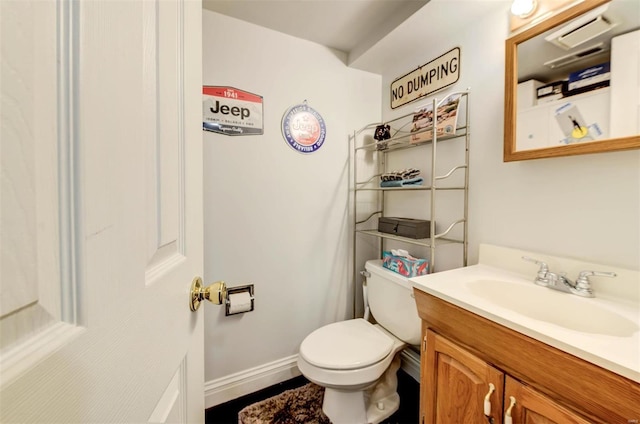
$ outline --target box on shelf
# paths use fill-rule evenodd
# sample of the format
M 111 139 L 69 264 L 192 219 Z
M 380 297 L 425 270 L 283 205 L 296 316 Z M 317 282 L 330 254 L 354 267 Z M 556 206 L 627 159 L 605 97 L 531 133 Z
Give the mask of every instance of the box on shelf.
M 407 218 L 385 217 L 380 217 L 378 221 L 378 232 L 393 234 L 400 236 L 417 239 L 428 238 L 430 237 L 430 221 L 417 219 Z
M 426 259 L 410 258 L 402 256 L 395 256 L 389 251 L 383 251 L 382 263 L 383 267 L 406 277 L 414 277 L 428 274 L 428 262 Z
M 610 62 L 606 62 L 598 65 L 574 72 L 569 75 L 568 88 L 568 94 L 570 95 L 577 94 L 599 88 L 605 87 L 610 85 L 611 74 L 610 69 Z
M 563 80 L 550 83 L 537 88 L 537 103 L 540 104 L 560 99 L 566 94 L 567 90 L 567 81 Z
M 544 83 L 537 80 L 531 79 L 520 83 L 517 86 L 517 109 L 520 110 L 531 107 L 535 106 L 537 103 L 537 94 L 536 92 L 538 88 L 544 85 Z

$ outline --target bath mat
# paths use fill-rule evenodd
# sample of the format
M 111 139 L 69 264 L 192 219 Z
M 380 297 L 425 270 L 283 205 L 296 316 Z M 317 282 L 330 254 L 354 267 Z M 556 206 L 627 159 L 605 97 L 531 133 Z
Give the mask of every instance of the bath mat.
M 324 388 L 313 383 L 309 383 L 301 387 L 285 391 L 280 394 L 275 396 L 248 406 L 241 410 L 238 414 L 238 420 L 239 424 L 332 424 L 322 411 L 322 405 L 324 393 Z

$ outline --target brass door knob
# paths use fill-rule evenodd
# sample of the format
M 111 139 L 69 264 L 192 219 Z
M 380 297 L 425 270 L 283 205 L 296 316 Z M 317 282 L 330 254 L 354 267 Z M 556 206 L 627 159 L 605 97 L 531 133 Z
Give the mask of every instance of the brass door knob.
M 226 299 L 226 285 L 224 281 L 217 281 L 208 286 L 203 288 L 203 282 L 201 277 L 197 276 L 193 279 L 191 287 L 190 306 L 190 311 L 197 311 L 202 301 L 207 300 L 214 304 L 223 304 Z

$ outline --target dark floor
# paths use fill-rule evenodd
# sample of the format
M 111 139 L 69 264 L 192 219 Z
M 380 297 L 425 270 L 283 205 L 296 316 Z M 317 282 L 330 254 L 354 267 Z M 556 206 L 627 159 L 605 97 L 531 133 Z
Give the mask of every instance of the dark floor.
M 207 409 L 205 413 L 205 420 L 206 424 L 238 424 L 238 412 L 246 406 L 276 395 L 286 390 L 302 386 L 309 382 L 302 375 L 293 379 L 275 385 L 262 390 L 225 403 L 211 408 Z M 399 410 L 381 424 L 417 424 L 419 420 L 419 383 L 401 369 L 398 372 L 398 391 L 401 400 Z

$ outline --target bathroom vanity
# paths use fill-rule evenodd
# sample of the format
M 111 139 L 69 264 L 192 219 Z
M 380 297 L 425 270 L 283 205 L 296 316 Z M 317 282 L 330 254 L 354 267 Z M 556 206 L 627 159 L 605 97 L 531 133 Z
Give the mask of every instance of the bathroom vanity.
M 422 320 L 421 393 L 421 423 L 463 422 L 468 423 L 640 423 L 640 320 L 638 272 L 615 269 L 618 277 L 602 282 L 593 277 L 595 298 L 590 299 L 534 285 L 537 267 L 521 260 L 522 256 L 532 256 L 537 254 L 492 246 L 482 245 L 480 255 L 480 264 L 412 279 L 418 312 Z M 542 257 L 553 268 L 564 266 L 568 276 L 589 265 L 577 261 Z

